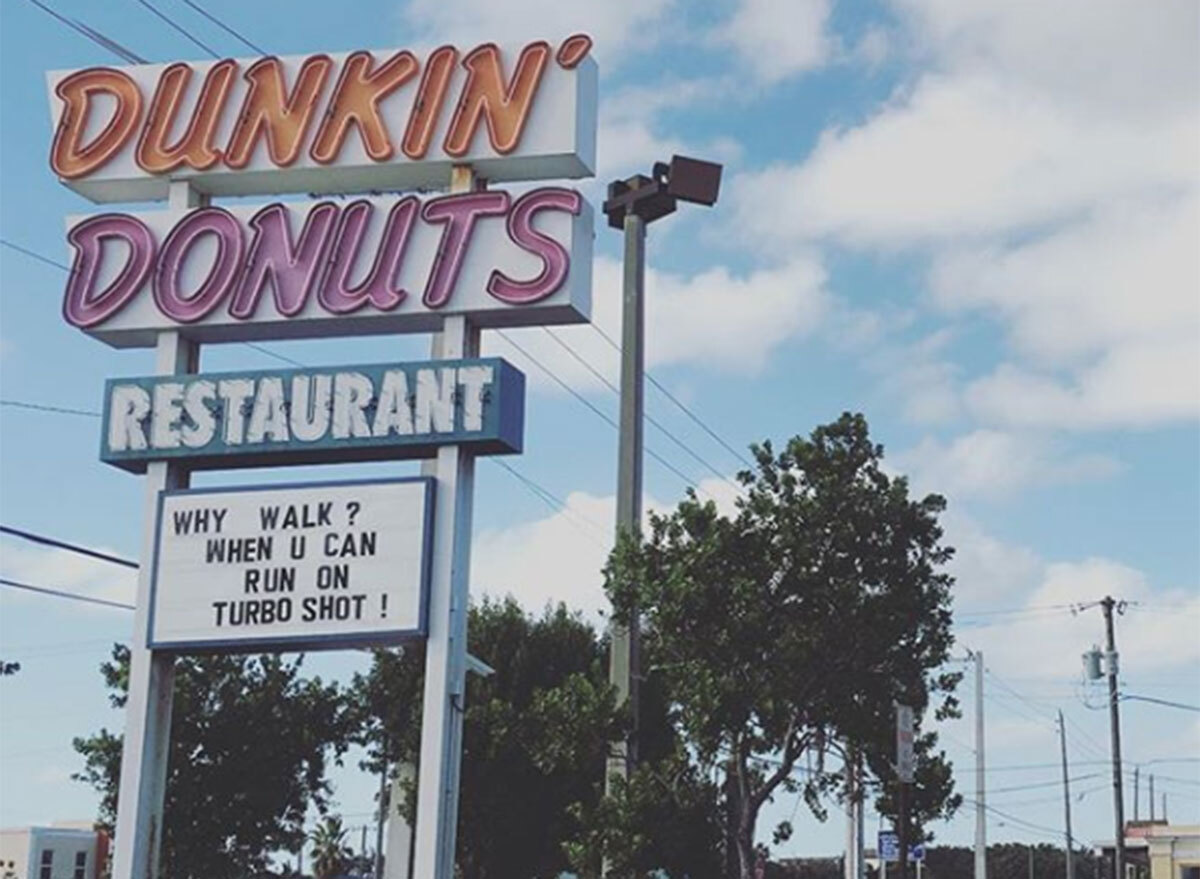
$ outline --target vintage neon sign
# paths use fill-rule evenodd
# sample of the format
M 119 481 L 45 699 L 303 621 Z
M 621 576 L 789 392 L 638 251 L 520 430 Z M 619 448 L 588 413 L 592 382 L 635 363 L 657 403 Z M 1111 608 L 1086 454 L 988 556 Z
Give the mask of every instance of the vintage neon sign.
M 186 458 L 190 469 L 208 469 L 429 457 L 439 445 L 460 444 L 477 454 L 513 454 L 523 450 L 524 375 L 500 358 L 405 363 L 110 379 L 106 384 L 100 460 L 132 472 L 144 472 L 148 462 Z
M 445 185 L 452 163 L 470 162 L 481 175 L 494 181 L 591 176 L 594 168 L 596 67 L 589 57 L 591 39 L 577 34 L 554 49 L 544 41 L 531 42 L 506 59 L 498 46 L 488 42 L 461 53 L 455 46 L 440 46 L 421 60 L 410 50 L 329 54 L 126 67 L 100 67 L 50 73 L 49 84 L 55 133 L 50 153 L 51 168 L 67 185 L 96 202 L 164 198 L 169 178 L 190 180 L 197 190 L 217 195 L 281 193 L 285 191 L 344 192 Z
M 90 215 L 70 224 L 67 238 L 75 251 L 62 311 L 67 322 L 117 347 L 149 346 L 162 329 L 180 329 L 199 341 L 435 330 L 444 314 L 468 312 L 481 327 L 580 322 L 590 314 L 591 208 L 576 190 L 545 186 L 515 197 L 502 190 L 489 190 L 421 199 L 417 197 L 268 205 L 261 208 L 204 207 L 186 212 Z

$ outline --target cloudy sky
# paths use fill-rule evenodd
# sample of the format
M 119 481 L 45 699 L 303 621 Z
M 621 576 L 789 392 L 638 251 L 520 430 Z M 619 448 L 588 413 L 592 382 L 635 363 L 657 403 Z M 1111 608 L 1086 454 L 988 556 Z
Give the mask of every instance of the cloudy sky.
M 494 40 L 508 45 L 588 31 L 602 71 L 598 178 L 581 186 L 595 203 L 607 182 L 680 152 L 726 163 L 724 190 L 715 210 L 682 210 L 650 234 L 648 363 L 657 382 L 704 421 L 703 429 L 655 387 L 648 392 L 648 413 L 681 443 L 649 427 L 647 473 L 647 504 L 671 506 L 689 483 L 726 504 L 738 459 L 708 431 L 739 451 L 764 437 L 781 441 L 849 410 L 864 411 L 893 469 L 948 497 L 947 541 L 956 547 L 958 649 L 984 650 L 992 839 L 1053 840 L 1061 827 L 1054 712 L 1067 714 L 1078 837 L 1111 837 L 1106 718 L 1098 691 L 1081 683 L 1079 654 L 1104 636 L 1096 600 L 1110 594 L 1129 603 L 1117 626 L 1127 693 L 1200 705 L 1200 6 L 1190 0 L 877 0 L 727 0 L 723 2 L 414 0 L 407 5 L 351 0 L 329 3 L 206 1 L 201 5 L 259 45 L 279 54 Z M 494 463 L 480 463 L 472 581 L 475 594 L 511 592 L 532 608 L 560 599 L 599 621 L 605 609 L 598 571 L 611 540 L 616 440 L 610 427 L 545 373 L 543 365 L 603 413 L 616 414 L 614 394 L 560 344 L 615 381 L 616 353 L 594 327 L 485 338 L 486 349 L 509 358 L 530 376 L 526 453 L 510 464 L 551 495 L 544 499 Z M 59 186 L 49 171 L 45 70 L 121 62 L 29 3 L 6 0 L 1 32 L 0 387 L 4 400 L 94 412 L 105 377 L 150 372 L 148 352 L 116 352 L 68 328 L 59 315 L 64 272 L 40 259 L 67 260 L 62 216 L 96 209 Z M 96 667 L 113 641 L 130 637 L 130 613 L 0 590 L 0 646 L 23 670 L 0 686 L 0 825 L 90 817 L 97 798 L 68 776 L 79 767 L 70 738 L 122 722 L 107 706 Z M 135 556 L 142 509 L 139 479 L 97 462 L 97 419 L 5 405 L 0 411 L 0 518 L 5 524 Z M 1173 819 L 1200 821 L 1200 713 L 1130 700 L 1122 704 L 1127 766 L 1155 773 Z M 4 539 L 2 576 L 128 603 L 134 582 L 118 568 Z M 151 61 L 205 58 L 204 51 L 137 4 L 47 0 Z M 310 364 L 421 356 L 428 341 L 412 338 L 273 344 L 271 349 Z M 612 338 L 619 330 L 619 235 L 598 227 L 594 323 Z M 218 54 L 242 55 L 244 47 L 179 0 L 158 0 L 159 8 Z M 839 852 L 844 820 L 803 821 L 780 855 Z M 971 714 L 942 728 L 965 797 L 972 797 Z M 342 811 L 361 819 L 370 809 L 371 782 L 348 772 L 338 779 Z M 206 353 L 206 368 L 271 367 L 270 358 L 241 345 Z M 969 844 L 975 816 L 968 804 L 937 838 Z M 325 674 L 348 675 L 358 660 L 326 655 L 311 662 Z M 794 796 L 772 803 L 763 828 L 798 811 Z M 204 485 L 280 477 L 256 473 L 200 478 Z

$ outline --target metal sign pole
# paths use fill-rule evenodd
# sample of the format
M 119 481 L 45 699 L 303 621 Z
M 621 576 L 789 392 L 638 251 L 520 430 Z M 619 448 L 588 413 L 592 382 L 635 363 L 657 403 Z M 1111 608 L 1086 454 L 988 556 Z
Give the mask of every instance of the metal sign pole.
M 436 462 L 437 484 L 434 513 L 434 545 L 426 654 L 421 748 L 418 781 L 413 875 L 433 879 L 452 879 L 456 838 L 467 647 L 467 625 L 474 475 L 474 456 L 456 445 L 439 447 Z M 434 341 L 434 357 L 442 359 L 478 357 L 480 333 L 462 314 L 445 317 L 441 334 Z M 450 191 L 469 191 L 475 184 L 469 167 L 455 167 Z
M 158 875 L 162 848 L 163 812 L 169 748 L 175 666 L 173 655 L 149 649 L 147 641 L 158 497 L 160 491 L 189 487 L 190 473 L 183 464 L 151 461 L 147 467 L 144 486 L 143 532 L 133 634 L 130 645 L 130 671 L 113 856 L 113 879 L 153 879 Z M 181 337 L 178 331 L 159 332 L 156 347 L 156 372 L 161 375 L 179 375 L 198 371 L 200 346 Z M 177 211 L 199 206 L 207 201 L 184 182 L 172 181 L 168 205 Z

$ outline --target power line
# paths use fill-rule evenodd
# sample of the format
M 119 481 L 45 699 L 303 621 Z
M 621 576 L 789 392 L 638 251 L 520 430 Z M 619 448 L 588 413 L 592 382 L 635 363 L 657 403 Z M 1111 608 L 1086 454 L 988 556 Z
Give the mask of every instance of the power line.
M 1196 706 L 1152 697 L 1130 694 L 1121 694 L 1119 698 L 1123 701 L 1127 700 L 1142 701 L 1154 704 L 1186 710 L 1194 712 L 1200 712 L 1200 706 Z
M 66 265 L 56 261 L 36 252 L 2 238 L 0 238 L 0 244 L 14 250 L 43 263 L 60 269 L 69 273 L 72 270 Z
M 38 0 L 28 0 L 34 5 L 45 12 L 64 25 L 75 31 L 94 43 L 111 52 L 131 64 L 143 64 L 148 63 L 145 59 L 94 29 L 74 19 L 69 19 Z
M 701 465 L 714 474 L 717 478 L 730 484 L 736 491 L 741 492 L 742 487 L 722 473 L 713 465 L 699 455 L 690 447 L 654 418 L 648 412 L 644 412 L 643 416 L 645 420 L 661 432 L 669 439 Z M 620 399 L 620 390 L 613 384 L 596 368 L 548 327 L 542 326 L 543 331 L 547 334 L 574 359 L 607 387 L 612 392 Z
M 996 788 L 987 790 L 988 795 L 1029 790 L 1054 786 L 1062 784 L 1062 779 L 1058 778 L 1044 782 L 1037 782 L 1000 788 Z M 1073 783 L 1103 776 L 1106 773 L 1100 772 L 1094 772 L 1069 778 L 1069 782 Z
M 45 595 L 128 610 L 136 609 L 133 605 L 87 596 L 72 592 L 18 582 L 5 578 L 0 578 L 0 585 Z
M 584 524 L 596 530 L 606 542 L 597 544 L 607 549 L 611 537 L 601 526 L 590 519 L 571 510 L 567 503 L 520 472 L 505 460 L 494 457 L 488 459 L 505 470 L 545 503 L 553 510 L 562 512 L 570 518 L 576 518 Z
M 993 813 L 1007 821 L 1031 831 L 1051 835 L 1056 839 L 1061 839 L 1063 835 L 1062 830 L 1026 821 L 1009 814 L 989 804 L 982 804 L 971 798 L 964 798 L 963 802 L 977 809 L 981 807 L 985 810 Z
M 220 56 L 217 52 L 194 36 L 185 28 L 163 13 L 146 0 L 137 0 L 138 3 L 144 7 L 174 30 L 214 58 L 219 58 Z
M 259 47 L 241 34 L 214 15 L 204 9 L 192 0 L 183 0 L 184 3 L 255 52 L 261 55 L 266 55 L 270 54 L 266 50 Z
M 1069 604 L 1059 604 L 1057 605 L 1050 605 L 1030 606 L 1018 608 L 960 612 L 955 613 L 956 618 L 965 617 L 1034 614 L 1061 611 L 1072 611 L 1077 606 Z
M 496 333 L 577 400 L 615 430 L 620 430 L 619 425 L 610 417 L 531 354 L 501 329 L 495 329 Z M 689 487 L 707 495 L 711 498 L 711 494 L 697 484 L 698 482 L 681 471 L 648 446 L 645 449 L 646 454 L 677 476 Z
M 5 406 L 61 414 L 84 416 L 94 418 L 101 417 L 100 413 L 94 411 L 47 405 L 9 399 L 0 399 L 0 406 Z
M 304 364 L 294 359 L 278 353 L 260 344 L 249 342 L 243 342 L 244 345 L 267 356 L 296 367 L 304 367 Z
M 3 525 L 0 525 L 0 533 L 21 538 L 28 541 L 61 549 L 133 569 L 139 568 L 139 564 L 134 561 L 105 553 L 67 542 Z
M 50 266 L 71 273 L 72 268 L 35 251 L 14 243 L 4 238 L 0 238 L 0 244 L 31 258 Z M 303 363 L 272 350 L 260 344 L 246 341 L 241 344 L 267 356 L 296 367 L 304 367 Z M 36 409 L 43 408 L 49 411 L 56 411 L 50 407 L 42 407 L 36 404 L 13 401 L 4 404 L 23 408 Z M 79 411 L 73 411 L 68 414 L 98 414 Z
M 714 440 L 749 469 L 753 470 L 754 464 L 735 448 L 725 440 L 687 406 L 675 397 L 663 384 L 659 382 L 651 372 L 645 371 L 645 377 L 653 386 L 710 436 Z M 596 324 L 591 322 L 592 329 L 615 350 L 620 353 L 622 348 Z

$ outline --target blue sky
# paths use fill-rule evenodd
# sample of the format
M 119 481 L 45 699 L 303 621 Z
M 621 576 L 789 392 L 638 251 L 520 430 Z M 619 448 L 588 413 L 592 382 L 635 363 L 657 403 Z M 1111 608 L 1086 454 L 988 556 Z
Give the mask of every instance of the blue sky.
M 1132 602 L 1117 628 L 1128 692 L 1200 704 L 1200 273 L 1196 245 L 1200 237 L 1200 13 L 1194 3 L 902 0 L 553 3 L 415 0 L 406 6 L 354 0 L 333 4 L 207 0 L 203 6 L 261 46 L 281 54 L 496 40 L 507 45 L 589 31 L 602 72 L 598 177 L 581 188 L 597 204 L 604 181 L 640 171 L 678 151 L 726 163 L 721 202 L 655 223 L 650 238 L 648 362 L 655 377 L 733 446 L 805 433 L 847 409 L 865 412 L 894 469 L 949 498 L 947 541 L 955 546 L 959 646 L 985 650 L 992 675 L 986 706 L 993 789 L 1053 781 L 1057 770 L 1008 768 L 1057 760 L 1052 714 L 1065 711 L 1077 770 L 1076 834 L 1085 840 L 1112 835 L 1103 766 L 1107 718 L 1080 680 L 1078 655 L 1104 634 L 1098 609 L 1073 614 L 1068 606 L 1112 595 Z M 476 594 L 512 592 L 533 608 L 560 599 L 597 619 L 604 608 L 598 573 L 613 518 L 616 434 L 503 340 L 488 336 L 484 350 L 510 358 L 530 376 L 526 453 L 512 464 L 567 504 L 551 508 L 496 465 L 480 463 L 472 581 Z M 0 825 L 91 816 L 96 797 L 67 776 L 79 766 L 69 739 L 122 721 L 107 705 L 96 668 L 113 640 L 129 638 L 129 613 L 0 591 L 0 646 L 23 670 L 0 686 Z M 28 3 L 5 0 L 0 21 L 0 232 L 6 242 L 64 262 L 63 216 L 98 210 L 59 185 L 46 165 L 51 134 L 43 72 L 120 61 Z M 140 531 L 140 480 L 99 463 L 97 419 L 0 408 L 0 521 L 133 557 Z M 151 371 L 149 352 L 112 350 L 65 325 L 59 311 L 64 272 L 8 247 L 0 248 L 0 391 L 5 400 L 96 410 L 104 378 Z M 1200 821 L 1200 723 L 1195 713 L 1128 701 L 1123 705 L 1126 759 L 1157 773 L 1173 819 Z M 0 545 L 2 576 L 131 602 L 133 581 L 119 569 L 5 539 Z M 205 53 L 136 3 L 48 2 L 151 60 L 202 59 Z M 652 388 L 648 411 L 713 467 L 712 473 L 650 427 L 647 443 L 723 503 L 738 461 Z M 271 349 L 309 364 L 424 357 L 426 338 L 271 343 Z M 990 802 L 1042 830 L 989 821 L 993 839 L 1049 839 L 1062 813 L 1052 787 L 998 792 Z M 615 416 L 616 398 L 539 329 L 511 337 L 601 409 Z M 594 294 L 597 325 L 617 336 L 619 235 L 598 227 Z M 837 811 L 825 826 L 803 819 L 780 855 L 836 853 L 843 842 Z M 407 471 L 378 465 L 202 476 L 197 485 Z M 178 0 L 156 4 L 219 53 L 242 57 L 245 48 Z M 560 334 L 593 366 L 615 379 L 617 354 L 588 326 Z M 971 796 L 971 714 L 943 729 L 964 795 Z M 273 366 L 270 357 L 238 345 L 206 349 L 205 369 Z M 370 812 L 373 783 L 348 770 L 338 778 L 341 809 L 352 816 Z M 645 465 L 648 504 L 674 503 L 685 483 L 652 460 Z M 969 844 L 975 816 L 966 806 L 937 838 Z M 343 677 L 360 664 L 357 657 L 316 656 L 309 667 Z M 772 804 L 760 829 L 793 814 L 794 797 Z

